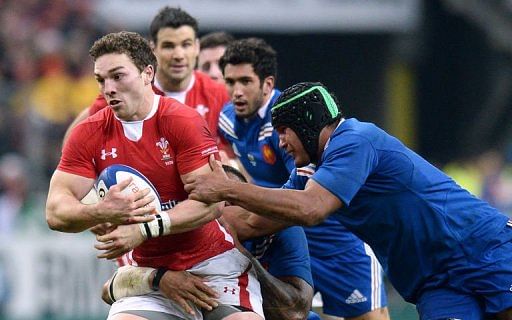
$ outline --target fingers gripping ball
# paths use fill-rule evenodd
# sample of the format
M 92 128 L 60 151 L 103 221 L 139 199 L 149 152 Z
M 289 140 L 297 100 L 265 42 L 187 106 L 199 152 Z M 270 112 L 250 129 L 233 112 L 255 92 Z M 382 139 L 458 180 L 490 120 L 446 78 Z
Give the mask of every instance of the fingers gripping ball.
M 99 200 L 104 199 L 106 195 L 111 187 L 131 177 L 132 179 L 131 183 L 122 192 L 122 194 L 132 194 L 145 189 L 149 189 L 150 191 L 149 196 L 154 196 L 154 200 L 147 205 L 153 206 L 157 212 L 155 219 L 149 222 L 140 223 L 139 225 L 141 232 L 145 239 L 166 235 L 170 234 L 171 221 L 167 213 L 160 214 L 162 203 L 158 193 L 156 189 L 148 179 L 141 173 L 135 169 L 125 165 L 116 164 L 105 168 L 100 174 L 95 185 Z
M 129 195 L 148 188 L 150 191 L 149 195 L 156 197 L 149 205 L 154 206 L 159 213 L 161 210 L 161 201 L 158 193 L 150 181 L 141 173 L 135 169 L 125 165 L 115 164 L 104 169 L 100 174 L 96 181 L 95 186 L 98 197 L 100 200 L 104 199 L 109 189 L 113 186 L 131 177 L 133 181 L 121 192 L 124 194 Z

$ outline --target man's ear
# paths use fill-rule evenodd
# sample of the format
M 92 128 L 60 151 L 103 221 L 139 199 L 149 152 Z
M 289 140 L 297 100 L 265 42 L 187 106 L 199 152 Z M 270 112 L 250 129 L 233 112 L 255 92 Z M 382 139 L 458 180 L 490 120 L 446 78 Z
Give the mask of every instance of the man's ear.
M 273 89 L 274 89 L 275 81 L 274 77 L 272 76 L 267 76 L 263 81 L 263 92 L 265 96 L 266 96 L 270 95 Z
M 151 84 L 154 76 L 154 71 L 153 66 L 149 65 L 144 69 L 143 73 L 144 79 L 144 84 L 146 85 Z

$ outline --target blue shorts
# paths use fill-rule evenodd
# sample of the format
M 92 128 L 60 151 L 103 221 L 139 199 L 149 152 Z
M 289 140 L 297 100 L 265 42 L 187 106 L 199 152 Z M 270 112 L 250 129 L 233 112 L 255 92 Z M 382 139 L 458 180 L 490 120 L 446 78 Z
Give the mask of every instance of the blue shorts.
M 315 292 L 320 292 L 322 296 L 323 306 L 323 313 L 334 316 L 343 317 L 355 317 L 387 305 L 387 299 L 384 285 L 382 281 L 382 268 L 368 245 L 363 245 L 337 255 L 318 258 L 311 256 L 311 266 L 313 277 Z
M 444 283 L 439 285 L 435 288 L 427 289 L 421 293 L 416 306 L 421 320 L 431 320 L 455 318 L 467 320 L 479 320 L 512 307 L 512 227 L 506 227 L 499 235 L 498 240 L 494 243 L 489 244 L 488 248 L 478 256 L 466 257 L 465 261 L 461 261 L 458 266 L 449 271 Z

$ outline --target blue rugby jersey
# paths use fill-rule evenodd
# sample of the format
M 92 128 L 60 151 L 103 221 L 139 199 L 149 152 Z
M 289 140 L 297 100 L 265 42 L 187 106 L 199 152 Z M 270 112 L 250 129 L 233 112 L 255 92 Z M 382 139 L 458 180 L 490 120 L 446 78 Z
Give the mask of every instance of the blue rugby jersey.
M 225 105 L 221 113 L 219 121 L 219 131 L 231 145 L 234 151 L 246 170 L 251 176 L 255 185 L 278 188 L 286 183 L 295 167 L 293 158 L 280 148 L 278 135 L 271 125 L 271 108 L 281 92 L 275 89 L 267 105 L 262 107 L 252 119 L 243 119 L 236 117 L 234 105 L 230 103 Z M 324 257 L 350 250 L 356 246 L 363 246 L 362 242 L 345 228 L 335 217 L 328 217 L 324 222 L 314 227 L 304 227 L 308 241 L 310 255 L 316 257 Z M 308 178 L 314 171 L 314 167 L 309 166 L 300 169 L 298 173 L 294 171 L 286 187 L 290 188 L 303 189 Z
M 279 147 L 279 140 L 277 132 L 274 131 L 271 122 L 271 107 L 281 92 L 277 90 L 273 90 L 271 100 L 264 106 L 250 119 L 241 119 L 236 116 L 233 103 L 226 104 L 221 112 L 219 120 L 219 132 L 231 145 L 235 154 L 239 158 L 245 169 L 251 176 L 256 185 L 267 187 L 273 187 L 280 186 L 286 181 L 289 176 L 289 172 L 294 168 L 294 162 L 292 157 Z
M 291 226 L 273 235 L 244 241 L 243 245 L 254 255 L 267 270 L 272 275 L 278 278 L 290 276 L 301 278 L 313 287 L 313 282 L 311 272 L 309 255 L 306 237 L 301 227 L 295 226 Z
M 496 241 L 498 233 L 505 228 L 508 218 L 457 185 L 453 180 L 391 136 L 373 124 L 360 122 L 355 119 L 347 119 L 334 131 L 324 151 L 316 172 L 311 178 L 335 195 L 344 203 L 344 207 L 332 214 L 354 233 L 371 246 L 397 291 L 409 302 L 415 302 L 424 284 L 444 281 L 447 276 L 446 270 L 451 269 L 457 259 L 476 257 L 489 245 Z

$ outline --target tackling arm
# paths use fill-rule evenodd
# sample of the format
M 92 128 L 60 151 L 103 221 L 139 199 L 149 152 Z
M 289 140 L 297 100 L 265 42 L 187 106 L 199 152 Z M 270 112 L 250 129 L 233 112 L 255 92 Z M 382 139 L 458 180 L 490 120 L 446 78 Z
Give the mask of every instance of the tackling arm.
M 279 319 L 283 320 L 293 320 L 306 319 L 311 306 L 313 295 L 313 288 L 305 281 L 298 277 L 283 277 L 277 278 L 273 276 L 267 271 L 263 267 L 255 257 L 248 255 L 257 274 L 260 284 L 263 297 L 263 307 L 266 319 L 275 320 Z
M 239 240 L 244 241 L 248 239 L 273 234 L 291 225 L 290 223 L 273 220 L 254 214 L 239 206 L 226 206 L 222 211 L 222 218 L 229 223 L 230 226 L 235 230 Z
M 194 314 L 193 309 L 190 307 L 189 302 L 194 303 L 201 308 L 211 310 L 218 305 L 215 299 L 217 295 L 215 291 L 203 283 L 201 278 L 193 275 L 186 271 L 159 270 L 147 267 L 124 266 L 119 268 L 109 280 L 103 285 L 102 294 L 103 301 L 110 304 L 122 298 L 147 294 L 155 291 L 160 290 L 163 295 L 179 304 L 187 313 Z
M 189 180 L 185 187 L 190 194 L 189 198 L 207 203 L 217 202 L 224 200 L 244 208 L 259 215 L 288 223 L 311 226 L 320 223 L 332 212 L 342 207 L 342 203 L 340 199 L 313 180 L 309 180 L 304 190 L 297 190 L 265 188 L 246 183 L 237 182 L 227 178 L 221 166 L 210 156 L 210 166 L 214 169 L 212 173 Z

